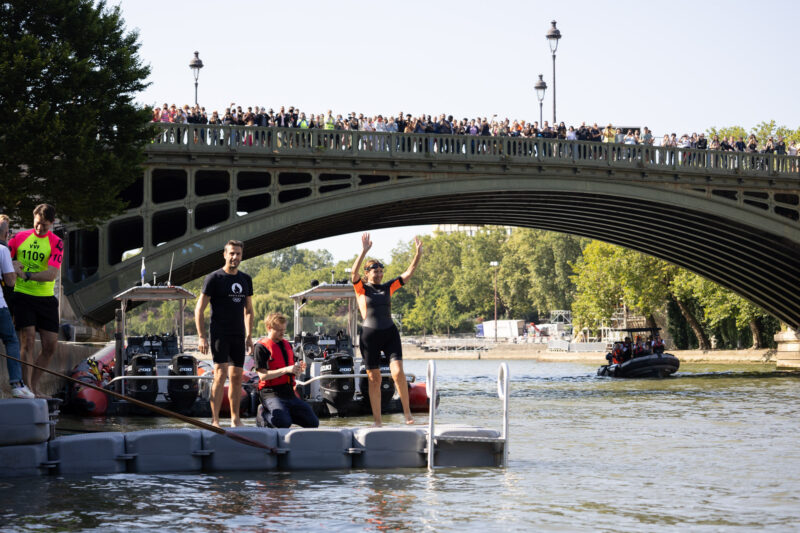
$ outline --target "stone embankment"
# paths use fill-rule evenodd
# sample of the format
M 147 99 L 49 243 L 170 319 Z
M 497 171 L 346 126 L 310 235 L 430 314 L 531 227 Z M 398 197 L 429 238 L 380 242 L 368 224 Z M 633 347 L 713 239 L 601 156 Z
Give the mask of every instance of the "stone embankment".
M 580 362 L 598 364 L 606 364 L 605 352 L 548 352 L 546 344 L 499 344 L 480 351 L 443 351 L 433 352 L 423 350 L 413 345 L 403 344 L 403 358 L 408 359 L 494 359 L 500 360 L 511 359 L 534 360 L 544 362 Z M 681 362 L 690 363 L 764 363 L 775 362 L 775 349 L 748 350 L 670 350 Z

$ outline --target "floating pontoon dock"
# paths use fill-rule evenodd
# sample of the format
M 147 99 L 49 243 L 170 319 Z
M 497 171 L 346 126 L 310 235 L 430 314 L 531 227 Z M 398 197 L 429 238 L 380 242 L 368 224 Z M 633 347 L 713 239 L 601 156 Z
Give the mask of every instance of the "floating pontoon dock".
M 52 438 L 56 412 L 49 412 L 47 400 L 0 400 L 0 477 L 82 474 L 244 471 L 377 469 L 455 467 L 506 467 L 508 451 L 508 367 L 502 362 L 498 374 L 498 393 L 503 405 L 500 431 L 461 425 L 435 425 L 435 402 L 430 402 L 428 427 L 277 429 L 252 427 L 234 428 L 227 430 L 265 445 L 268 449 L 249 446 L 208 430 L 192 429 L 152 429 L 129 432 L 100 432 Z M 436 397 L 436 367 L 434 361 L 428 361 L 429 395 Z

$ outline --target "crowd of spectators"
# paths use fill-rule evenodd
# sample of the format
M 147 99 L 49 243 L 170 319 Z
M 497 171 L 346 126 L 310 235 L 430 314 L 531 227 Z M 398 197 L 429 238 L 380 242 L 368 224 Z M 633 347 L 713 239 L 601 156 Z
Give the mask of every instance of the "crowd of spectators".
M 498 119 L 496 114 L 490 119 L 486 117 L 456 119 L 451 115 L 442 114 L 438 116 L 424 115 L 414 116 L 401 112 L 394 116 L 388 115 L 366 116 L 362 113 L 334 114 L 329 110 L 324 114 L 306 114 L 297 108 L 281 106 L 277 111 L 257 106 L 244 107 L 232 103 L 221 116 L 216 110 L 208 116 L 205 107 L 185 105 L 181 107 L 166 104 L 153 110 L 153 122 L 170 123 L 302 128 L 388 132 L 450 134 L 485 136 L 539 137 L 636 145 L 656 145 L 657 139 L 648 128 L 628 128 L 614 127 L 611 123 L 603 128 L 596 123 L 589 126 L 584 122 L 579 127 L 567 126 L 563 122 L 551 125 L 546 120 L 541 124 L 522 120 Z M 747 139 L 714 135 L 709 142 L 704 133 L 678 136 L 673 133 L 663 135 L 659 146 L 696 149 L 798 155 L 798 144 L 792 140 L 788 146 L 782 136 L 771 137 L 761 143 L 752 133 Z

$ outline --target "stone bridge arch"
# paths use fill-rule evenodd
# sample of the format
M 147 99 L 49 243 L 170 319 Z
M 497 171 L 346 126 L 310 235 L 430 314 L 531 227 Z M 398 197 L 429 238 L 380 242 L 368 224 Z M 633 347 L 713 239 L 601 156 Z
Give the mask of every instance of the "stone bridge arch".
M 602 240 L 659 257 L 707 277 L 758 304 L 791 326 L 800 328 L 800 228 L 798 218 L 800 183 L 796 158 L 531 139 L 409 135 L 260 128 L 212 128 L 204 127 L 167 128 L 149 149 L 144 177 L 127 192 L 132 208 L 95 231 L 75 230 L 68 234 L 65 292 L 77 313 L 100 323 L 113 319 L 112 296 L 139 281 L 140 257 L 121 261 L 121 251 L 141 247 L 149 272 L 157 271 L 159 281 L 165 281 L 174 252 L 173 284 L 184 283 L 219 268 L 221 248 L 230 237 L 244 240 L 248 257 L 316 239 L 350 232 L 428 223 L 499 224 L 565 232 Z

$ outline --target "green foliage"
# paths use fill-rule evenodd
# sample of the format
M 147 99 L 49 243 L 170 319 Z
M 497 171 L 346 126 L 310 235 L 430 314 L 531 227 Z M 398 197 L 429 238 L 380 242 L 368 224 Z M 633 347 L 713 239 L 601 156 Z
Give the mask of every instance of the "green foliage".
M 423 258 L 415 274 L 407 286 L 408 292 L 403 303 L 406 310 L 403 322 L 405 331 L 425 333 L 432 332 L 446 333 L 456 331 L 470 331 L 474 316 L 470 311 L 469 305 L 459 297 L 458 283 L 468 283 L 460 274 L 463 269 L 458 268 L 462 263 L 468 237 L 460 232 L 452 234 L 439 234 L 423 239 Z M 399 256 L 393 256 L 392 262 L 402 261 L 401 265 L 409 264 L 414 252 L 410 245 L 408 252 Z M 413 300 L 407 297 L 412 296 Z
M 756 336 L 762 345 L 770 343 L 778 322 L 747 300 L 692 273 L 652 257 L 598 241 L 590 241 L 568 235 L 518 228 L 508 235 L 503 228 L 486 227 L 472 237 L 462 233 L 438 234 L 423 237 L 423 258 L 413 277 L 392 299 L 392 312 L 401 318 L 404 334 L 472 332 L 476 320 L 494 318 L 494 275 L 497 274 L 499 317 L 533 320 L 553 309 L 572 309 L 575 328 L 596 327 L 610 318 L 621 302 L 638 314 L 646 316 L 667 309 L 670 332 L 679 348 L 698 347 L 698 336 L 716 336 L 719 347 L 750 346 Z M 289 248 L 245 261 L 241 268 L 253 277 L 255 294 L 253 298 L 257 337 L 266 334 L 262 319 L 270 312 L 279 311 L 290 317 L 290 331 L 294 330 L 291 295 L 310 288 L 312 280 L 327 282 L 348 277 L 345 269 L 353 265 L 350 260 L 333 263 L 329 253 Z M 176 304 L 170 303 L 158 308 L 141 308 L 134 320 L 137 332 L 172 331 L 175 323 Z M 391 261 L 385 262 L 386 280 L 399 276 L 406 270 L 414 255 L 414 247 L 410 240 L 392 250 Z M 346 307 L 340 302 L 313 302 L 304 307 L 303 316 L 321 317 L 346 316 Z M 193 301 L 187 304 L 186 333 L 194 334 Z M 184 285 L 198 295 L 202 279 Z M 690 327 L 686 312 L 699 328 L 696 332 Z M 500 263 L 496 270 L 489 265 L 492 260 Z
M 503 245 L 503 261 L 500 267 L 500 291 L 511 317 L 530 318 L 547 314 L 551 309 L 570 309 L 575 293 L 575 287 L 571 278 L 573 271 L 570 265 L 581 257 L 582 249 L 590 241 L 566 234 L 527 229 L 516 229 Z
M 761 122 L 747 131 L 741 126 L 732 126 L 719 128 L 713 127 L 707 129 L 708 138 L 713 138 L 713 135 L 719 135 L 720 141 L 724 137 L 734 136 L 737 141 L 741 137 L 746 141 L 750 134 L 754 134 L 759 144 L 759 148 L 763 148 L 765 142 L 771 136 L 776 142 L 779 136 L 783 137 L 788 147 L 791 141 L 800 142 L 800 127 L 794 130 L 784 125 L 778 126 L 775 120 Z
M 4 120 L 0 153 L 0 210 L 19 220 L 30 222 L 33 207 L 44 200 L 55 205 L 61 219 L 93 226 L 125 208 L 118 194 L 142 175 L 143 149 L 153 136 L 149 126 L 150 110 L 133 105 L 134 95 L 146 87 L 145 80 L 151 70 L 138 59 L 137 32 L 126 33 L 118 6 L 107 10 L 105 3 L 88 0 L 63 0 L 56 2 L 32 0 L 0 3 L 0 115 Z
M 738 295 L 700 276 L 650 256 L 598 241 L 593 241 L 584 249 L 582 257 L 573 264 L 577 295 L 573 304 L 573 323 L 576 329 L 585 327 L 594 328 L 603 323 L 607 323 L 621 302 L 646 318 L 667 305 L 671 335 L 679 348 L 698 347 L 697 335 L 687 324 L 687 319 L 696 319 L 706 336 L 716 335 L 719 348 L 733 348 L 752 345 L 755 340 L 761 344 L 777 330 L 775 321 L 760 308 Z M 688 316 L 679 311 L 677 301 L 682 303 Z M 762 333 L 761 324 L 769 328 Z M 754 339 L 755 331 L 759 332 Z

